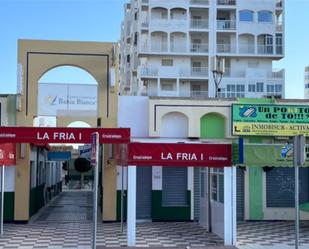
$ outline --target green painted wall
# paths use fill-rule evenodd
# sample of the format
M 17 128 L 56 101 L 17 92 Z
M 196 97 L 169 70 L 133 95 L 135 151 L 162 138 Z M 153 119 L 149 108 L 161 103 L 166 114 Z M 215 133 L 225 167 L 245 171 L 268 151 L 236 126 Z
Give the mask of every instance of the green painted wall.
M 117 221 L 121 221 L 121 190 L 117 190 L 117 198 L 116 202 L 117 200 L 116 211 L 116 219 Z M 124 190 L 124 199 L 123 197 L 124 201 L 123 203 L 124 207 L 123 209 L 124 213 L 124 220 L 128 219 L 127 218 L 127 192 L 128 191 Z
M 190 213 L 191 207 L 190 209 L 191 192 L 187 190 L 188 206 L 180 207 L 166 207 L 162 206 L 162 191 L 158 190 L 158 191 L 154 190 L 153 192 L 152 190 L 152 220 L 155 221 L 189 221 L 191 212 Z
M 262 167 L 248 167 L 247 170 L 249 170 L 249 219 L 252 220 L 262 220 L 264 216 L 263 211 L 263 188 L 262 175 L 263 171 Z
M 214 113 L 210 113 L 205 115 L 201 118 L 201 125 L 200 136 L 201 138 L 216 139 L 220 139 L 225 137 L 225 118 L 219 114 Z
M 4 195 L 4 220 L 5 222 L 9 222 L 14 221 L 14 203 L 15 193 L 13 192 L 5 192 Z
M 190 204 L 191 198 L 191 192 L 187 190 L 188 206 L 180 207 L 166 207 L 162 206 L 162 191 L 160 190 L 153 190 L 152 193 L 152 220 L 155 221 L 189 221 L 191 217 Z M 121 191 L 117 189 L 117 208 L 116 217 L 117 221 L 121 221 Z M 124 203 L 124 220 L 126 220 L 127 216 L 127 191 L 123 191 L 125 192 Z
M 38 210 L 44 206 L 44 184 L 41 185 L 33 188 L 32 188 L 30 192 L 30 200 L 29 215 L 30 217 L 35 214 Z

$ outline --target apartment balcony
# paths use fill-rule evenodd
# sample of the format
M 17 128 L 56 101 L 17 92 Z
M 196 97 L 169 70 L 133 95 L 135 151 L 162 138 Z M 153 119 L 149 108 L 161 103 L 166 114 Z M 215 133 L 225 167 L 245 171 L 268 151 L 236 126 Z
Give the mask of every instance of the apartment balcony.
M 275 53 L 273 45 L 258 45 L 258 54 L 259 54 L 271 55 Z
M 217 53 L 236 53 L 236 49 L 235 45 L 231 44 L 227 44 L 229 43 L 225 44 L 217 44 Z
M 226 66 L 225 71 L 223 75 L 224 78 L 246 78 L 246 73 L 245 69 L 244 71 L 236 71 L 230 70 L 232 69 L 227 67 Z
M 203 79 L 208 77 L 209 73 L 208 71 L 208 67 L 193 67 L 186 69 L 180 69 L 177 67 L 161 67 L 157 68 L 153 67 L 141 67 L 139 68 L 140 76 L 143 78 L 154 78 L 158 77 L 169 78 L 179 78 L 177 77 L 184 78 Z
M 281 23 L 277 23 L 276 26 L 276 31 L 279 32 L 283 32 L 283 24 Z
M 207 43 L 191 43 L 190 51 L 193 53 L 208 53 L 209 49 L 209 47 Z
M 197 98 L 208 98 L 209 96 L 209 92 L 207 91 L 181 91 L 179 94 L 180 97 L 184 97 Z
M 184 43 L 173 43 L 172 42 L 170 51 L 174 53 L 186 53 L 187 51 L 187 45 Z
M 281 81 L 285 79 L 285 70 L 283 69 L 273 69 L 273 70 L 269 72 L 263 71 L 256 71 L 256 76 L 250 72 L 249 71 L 251 70 L 245 70 L 247 69 L 241 70 L 232 70 L 231 68 L 227 67 L 226 66 L 223 76 L 223 78 L 229 78 L 248 79 L 260 79 L 275 80 L 279 80 Z
M 208 67 L 192 67 L 189 69 L 180 69 L 180 74 L 179 72 L 180 77 L 191 78 L 207 78 L 209 74 L 209 72 Z
M 140 75 L 141 77 L 150 78 L 154 78 L 158 76 L 158 68 L 144 67 L 140 67 Z
M 242 54 L 255 54 L 255 45 L 253 44 L 241 44 L 240 46 L 239 44 L 238 50 L 239 48 L 239 53 Z
M 285 70 L 283 69 L 273 69 L 272 72 L 268 73 L 268 78 L 276 80 L 281 80 L 285 79 Z
M 168 44 L 166 43 L 152 43 L 151 46 L 151 52 L 168 52 Z
M 209 0 L 190 0 L 190 4 L 193 5 L 209 5 Z
M 236 4 L 236 0 L 217 0 L 217 5 L 230 5 L 235 6 Z
M 217 30 L 236 30 L 236 20 L 217 20 Z
M 157 18 L 153 18 L 155 19 L 151 19 L 148 26 L 155 30 L 164 30 L 168 29 L 173 30 L 183 30 L 185 26 L 186 29 L 187 27 L 187 20 L 185 19 L 171 19 L 161 18 L 163 19 Z
M 209 28 L 209 24 L 208 20 L 204 19 L 199 20 L 191 19 L 190 24 L 190 28 L 193 29 L 207 29 Z

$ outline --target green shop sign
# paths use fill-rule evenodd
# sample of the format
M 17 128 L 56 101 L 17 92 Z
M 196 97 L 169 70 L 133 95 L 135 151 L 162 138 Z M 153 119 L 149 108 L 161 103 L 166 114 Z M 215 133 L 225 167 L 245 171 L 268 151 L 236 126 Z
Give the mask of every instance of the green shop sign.
M 293 167 L 293 144 L 245 144 L 244 149 L 244 165 L 249 166 L 258 166 L 265 167 L 263 166 L 278 167 Z M 308 155 L 309 157 L 309 148 L 306 144 L 306 157 L 305 166 L 309 166 Z
M 282 136 L 309 135 L 309 106 L 287 105 L 254 104 L 232 104 L 232 135 L 246 135 L 251 136 L 255 135 L 264 136 Z

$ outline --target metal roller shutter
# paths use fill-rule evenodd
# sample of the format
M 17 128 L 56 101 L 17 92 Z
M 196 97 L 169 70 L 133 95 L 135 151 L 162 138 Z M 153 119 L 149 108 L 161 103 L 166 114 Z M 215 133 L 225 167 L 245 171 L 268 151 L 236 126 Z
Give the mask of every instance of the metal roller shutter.
M 136 211 L 137 219 L 150 219 L 151 217 L 151 201 L 152 195 L 151 197 L 152 191 L 152 168 L 150 167 L 137 167 L 137 196 Z
M 274 168 L 267 172 L 266 173 L 266 189 L 267 207 L 294 207 L 294 168 Z M 309 180 L 308 168 L 299 168 L 299 189 L 300 193 L 299 198 L 300 203 L 309 202 L 309 191 L 308 178 Z
M 187 167 L 163 167 L 163 171 L 162 202 L 163 206 L 187 206 L 188 204 L 187 193 Z
M 194 170 L 194 220 L 199 220 L 200 206 L 200 169 L 199 167 L 195 167 Z
M 239 221 L 243 221 L 244 219 L 244 170 L 240 168 L 237 168 L 236 177 L 237 177 L 236 181 L 237 185 L 237 220 Z

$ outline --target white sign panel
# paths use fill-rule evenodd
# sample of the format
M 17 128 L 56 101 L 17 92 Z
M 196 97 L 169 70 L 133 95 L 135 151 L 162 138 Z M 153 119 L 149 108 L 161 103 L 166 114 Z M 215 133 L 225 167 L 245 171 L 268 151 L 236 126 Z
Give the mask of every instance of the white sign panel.
M 88 145 L 80 146 L 78 147 L 79 153 L 79 157 L 86 158 L 90 160 L 91 156 L 91 146 L 90 144 Z
M 38 106 L 38 115 L 47 116 L 81 116 L 85 117 L 97 115 L 97 85 L 64 84 L 44 83 L 39 83 Z

